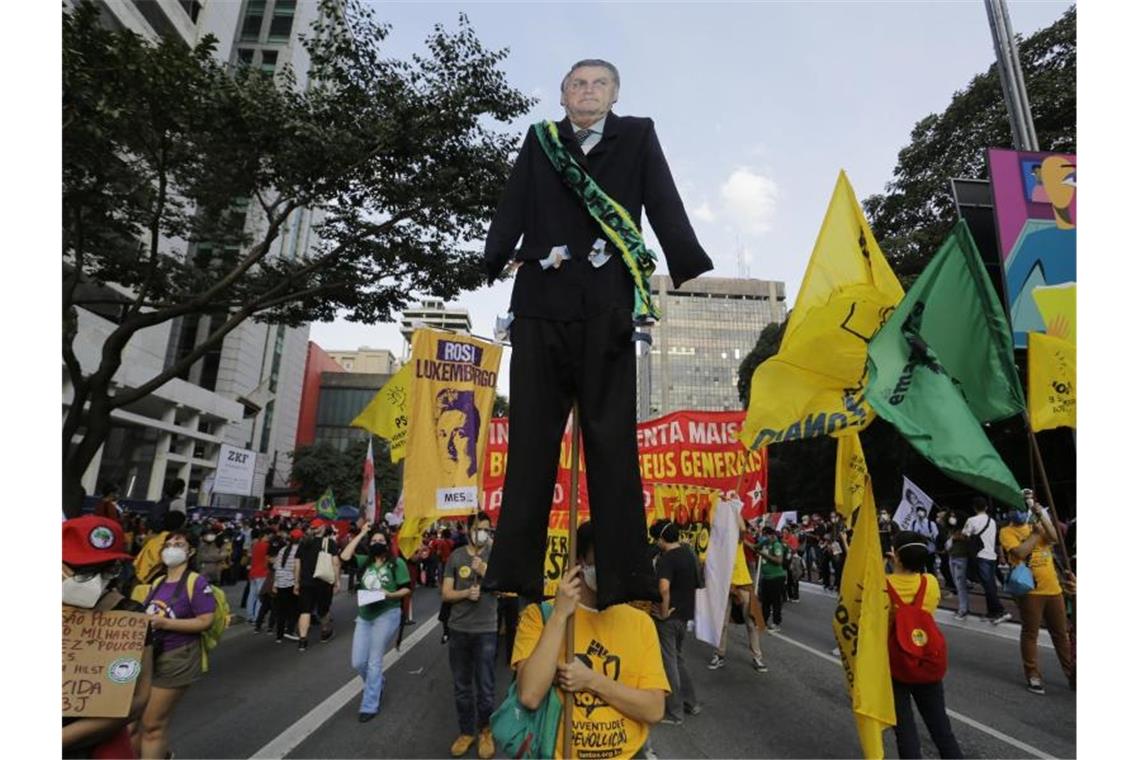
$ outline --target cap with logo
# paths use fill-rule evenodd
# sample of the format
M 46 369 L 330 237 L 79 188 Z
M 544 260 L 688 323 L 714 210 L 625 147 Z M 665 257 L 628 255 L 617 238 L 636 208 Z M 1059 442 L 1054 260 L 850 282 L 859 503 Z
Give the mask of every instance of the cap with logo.
M 125 539 L 121 528 L 117 521 L 92 515 L 67 520 L 62 523 L 62 560 L 72 566 L 96 565 L 119 560 L 131 560 L 131 556 L 125 550 Z

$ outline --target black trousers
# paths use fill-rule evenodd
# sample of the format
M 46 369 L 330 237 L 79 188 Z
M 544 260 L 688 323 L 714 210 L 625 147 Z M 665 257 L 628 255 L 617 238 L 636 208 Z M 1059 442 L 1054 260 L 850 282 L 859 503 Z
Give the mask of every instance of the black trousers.
M 647 555 L 646 528 L 636 442 L 636 372 L 632 317 L 627 309 L 614 309 L 584 320 L 564 322 L 517 316 L 511 326 L 512 355 L 508 458 L 501 513 L 483 589 L 514 592 L 533 598 L 541 596 L 548 521 L 552 504 L 561 440 L 574 400 L 578 401 L 595 543 L 599 609 L 633 600 L 660 600 L 656 582 Z
M 962 752 L 952 731 L 946 711 L 942 681 L 931 684 L 904 684 L 892 679 L 897 721 L 895 729 L 899 758 L 921 758 L 921 744 L 911 706 L 912 697 L 942 758 L 963 758 Z
M 784 577 L 776 578 L 762 578 L 760 582 L 760 591 L 762 610 L 766 624 L 778 626 L 782 624 L 782 607 L 783 597 L 786 589 Z

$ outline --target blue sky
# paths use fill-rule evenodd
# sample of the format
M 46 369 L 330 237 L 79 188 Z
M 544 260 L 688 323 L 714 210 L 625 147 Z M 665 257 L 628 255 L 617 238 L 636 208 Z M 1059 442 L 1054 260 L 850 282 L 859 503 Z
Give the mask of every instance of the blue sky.
M 916 121 L 945 108 L 954 92 L 990 65 L 995 56 L 982 0 L 942 2 L 632 3 L 439 3 L 421 2 L 375 2 L 379 18 L 393 24 L 387 54 L 400 57 L 423 51 L 423 41 L 436 22 L 453 28 L 464 11 L 486 47 L 511 49 L 502 66 L 513 86 L 542 99 L 533 111 L 511 127 L 521 135 L 528 124 L 541 118 L 562 118 L 557 86 L 572 61 L 595 57 L 611 60 L 621 70 L 622 86 L 615 113 L 653 117 L 694 228 L 715 264 L 714 276 L 739 276 L 738 252 L 743 249 L 749 276 L 785 281 L 791 306 L 839 169 L 846 169 L 860 199 L 883 189 Z M 364 326 L 343 321 L 313 325 L 311 338 L 325 349 L 388 348 L 400 355 L 404 345 L 395 325 Z M 470 308 L 475 334 L 491 335 L 495 315 L 506 313 L 511 281 L 460 296 L 454 303 Z M 1058 18 L 1070 3 L 1009 1 L 1014 31 L 1026 36 Z M 505 370 L 499 388 L 507 391 Z

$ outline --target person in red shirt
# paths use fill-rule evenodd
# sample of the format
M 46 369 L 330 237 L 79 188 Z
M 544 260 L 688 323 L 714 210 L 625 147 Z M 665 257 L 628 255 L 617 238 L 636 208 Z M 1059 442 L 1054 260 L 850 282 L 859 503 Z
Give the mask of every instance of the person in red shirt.
M 255 624 L 261 604 L 260 592 L 268 574 L 268 556 L 269 543 L 267 537 L 258 529 L 253 529 L 251 533 L 252 544 L 250 559 L 249 580 L 250 586 L 246 608 L 246 617 L 251 624 Z
M 120 520 L 121 510 L 117 503 L 120 493 L 118 486 L 109 482 L 104 484 L 101 490 L 101 499 L 96 505 L 94 512 L 95 516 L 118 521 Z

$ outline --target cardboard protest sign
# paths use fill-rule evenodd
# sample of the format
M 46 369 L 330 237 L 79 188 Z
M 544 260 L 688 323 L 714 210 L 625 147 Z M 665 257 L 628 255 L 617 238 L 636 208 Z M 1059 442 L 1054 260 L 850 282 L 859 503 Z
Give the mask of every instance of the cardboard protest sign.
M 144 614 L 131 612 L 102 612 L 62 606 L 62 696 L 63 716 L 121 718 L 128 715 L 136 682 L 141 672 L 148 620 Z

